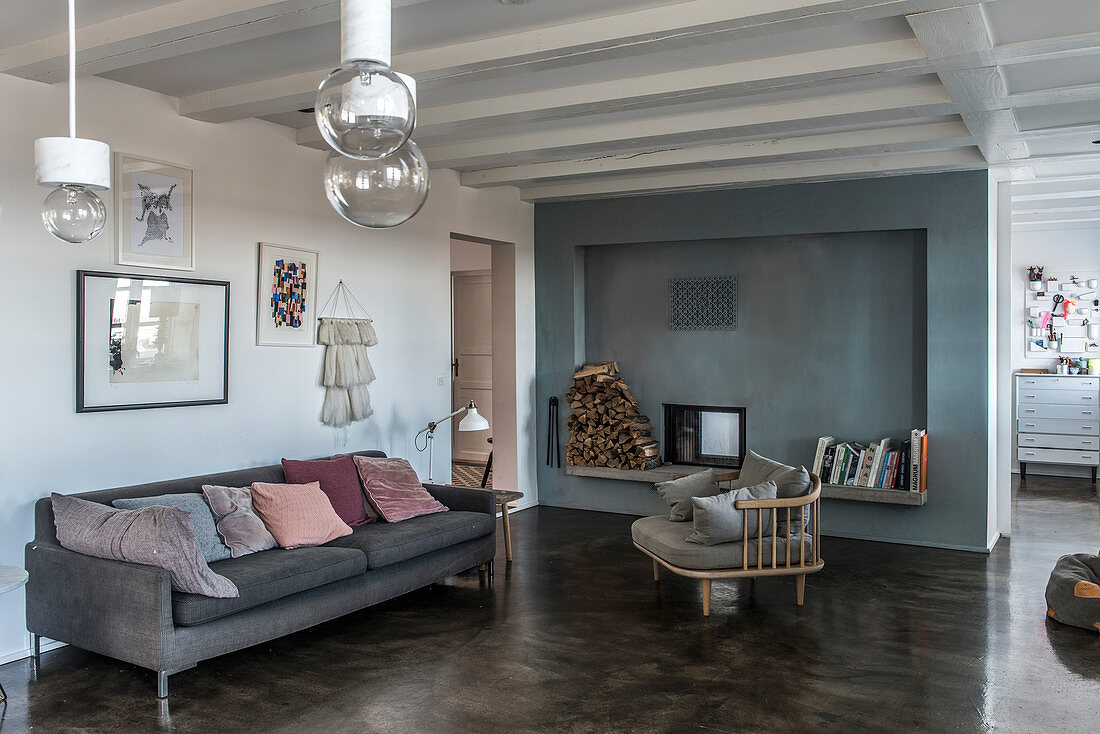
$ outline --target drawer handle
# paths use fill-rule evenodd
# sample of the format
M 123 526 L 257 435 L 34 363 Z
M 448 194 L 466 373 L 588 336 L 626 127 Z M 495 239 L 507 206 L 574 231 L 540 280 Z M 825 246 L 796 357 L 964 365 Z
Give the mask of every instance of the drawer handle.
M 1027 427 L 1035 427 L 1035 424 L 1024 424 L 1026 428 Z
M 1091 411 L 1081 411 L 1083 415 L 1092 415 L 1093 412 Z
M 1083 440 L 1080 442 L 1084 445 L 1091 445 L 1093 442 L 1090 440 Z
M 1033 399 L 1036 397 L 1033 395 L 1025 395 L 1025 398 Z
M 1035 411 L 1035 409 L 1025 409 L 1025 412 L 1030 413 L 1034 413 Z
M 1085 400 L 1092 400 L 1092 396 L 1082 396 L 1082 399 Z
M 1032 452 L 1024 452 L 1024 455 L 1029 456 L 1034 456 L 1034 453 Z
M 1036 439 L 1032 437 L 1024 437 L 1024 440 L 1034 442 Z

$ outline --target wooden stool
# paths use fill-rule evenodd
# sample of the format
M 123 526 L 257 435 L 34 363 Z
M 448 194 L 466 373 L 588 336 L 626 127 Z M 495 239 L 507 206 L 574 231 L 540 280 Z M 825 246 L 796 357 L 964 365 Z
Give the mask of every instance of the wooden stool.
M 496 497 L 496 501 L 501 508 L 505 542 L 506 558 L 508 562 L 512 562 L 512 557 L 510 531 L 508 516 L 509 503 L 520 499 L 525 495 L 521 492 L 517 491 L 492 489 Z

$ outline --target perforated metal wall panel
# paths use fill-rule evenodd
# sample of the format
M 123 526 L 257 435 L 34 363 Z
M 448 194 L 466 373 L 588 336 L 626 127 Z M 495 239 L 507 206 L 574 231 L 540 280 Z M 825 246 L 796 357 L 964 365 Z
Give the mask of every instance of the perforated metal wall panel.
M 737 328 L 737 280 L 735 276 L 717 276 L 713 277 L 678 277 L 669 279 L 669 329 L 679 331 L 733 330 Z

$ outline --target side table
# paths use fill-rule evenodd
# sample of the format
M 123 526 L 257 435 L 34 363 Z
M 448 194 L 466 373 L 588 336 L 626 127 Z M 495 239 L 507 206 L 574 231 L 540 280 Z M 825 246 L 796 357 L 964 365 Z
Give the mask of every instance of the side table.
M 501 507 L 503 527 L 504 531 L 506 556 L 508 562 L 512 561 L 510 530 L 508 515 L 508 503 L 521 499 L 524 495 L 522 492 L 510 490 L 492 489 L 496 497 L 496 501 Z
M 28 572 L 22 568 L 10 566 L 0 566 L 0 593 L 9 592 L 21 587 L 27 583 L 29 576 Z M 6 692 L 0 683 L 0 701 L 7 701 Z

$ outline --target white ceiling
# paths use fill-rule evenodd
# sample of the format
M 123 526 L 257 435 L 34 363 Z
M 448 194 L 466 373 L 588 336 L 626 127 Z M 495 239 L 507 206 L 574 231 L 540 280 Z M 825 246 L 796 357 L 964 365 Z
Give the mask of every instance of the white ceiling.
M 1081 0 L 532 0 L 513 6 L 496 0 L 394 0 L 394 68 L 415 75 L 421 88 L 417 138 L 433 166 L 455 168 L 467 186 L 517 185 L 527 200 L 547 201 L 1001 166 L 1020 182 L 1017 227 L 1075 226 L 1100 216 L 1100 118 L 1100 1 Z M 95 74 L 176 97 L 181 115 L 217 124 L 252 116 L 298 129 L 299 144 L 323 147 L 308 113 L 317 84 L 339 62 L 339 3 L 334 0 L 78 0 L 79 73 Z M 0 71 L 49 84 L 65 80 L 65 0 L 0 0 Z M 1052 192 L 1050 200 L 1038 200 L 1040 185 Z M 1070 208 L 1057 203 L 1067 196 L 1079 199 Z

